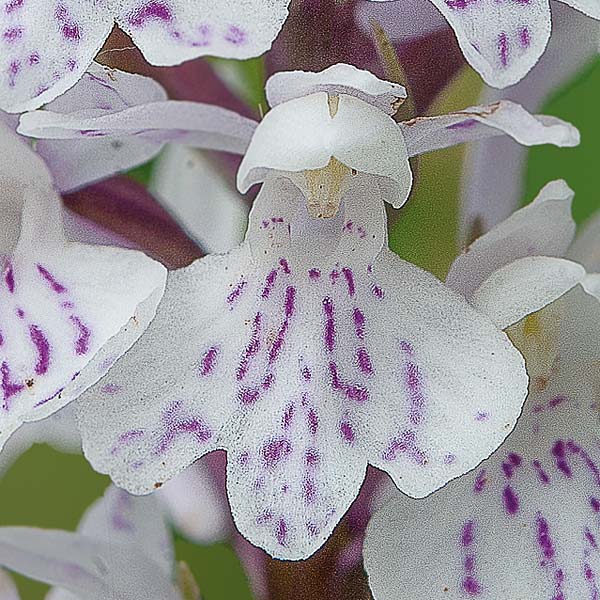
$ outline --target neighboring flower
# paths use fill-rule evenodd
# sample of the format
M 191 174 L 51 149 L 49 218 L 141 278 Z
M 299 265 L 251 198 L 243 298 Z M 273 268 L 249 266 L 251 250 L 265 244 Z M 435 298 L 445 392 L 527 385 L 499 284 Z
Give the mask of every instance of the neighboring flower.
M 0 108 L 14 113 L 36 108 L 54 99 L 75 84 L 90 65 L 116 23 L 130 36 L 150 63 L 157 65 L 172 65 L 204 55 L 210 55 L 241 59 L 256 56 L 268 50 L 286 18 L 289 0 L 246 0 L 242 3 L 232 0 L 222 0 L 217 3 L 201 0 L 87 0 L 83 2 L 74 0 L 4 0 L 0 18 L 3 34 L 0 40 L 2 63 L 0 85 Z
M 534 3 L 527 1 L 496 2 L 491 0 L 431 0 L 454 30 L 459 44 L 467 61 L 478 71 L 486 83 L 493 87 L 502 88 L 517 83 L 527 74 L 543 54 L 550 39 L 552 24 L 549 0 L 538 0 Z M 402 22 L 409 18 L 411 22 L 420 23 L 423 31 L 435 30 L 439 23 L 435 18 L 427 24 L 411 15 L 407 15 L 407 7 L 403 1 L 397 0 L 385 12 L 384 22 L 395 21 Z M 566 0 L 565 4 L 595 19 L 600 19 L 600 5 L 594 0 Z M 406 36 L 406 29 L 401 27 L 390 27 L 390 32 L 401 37 Z M 366 22 L 371 15 L 368 8 L 360 6 L 360 17 Z M 582 39 L 586 34 L 586 29 L 575 31 L 575 38 Z M 381 18 L 381 10 L 375 10 L 373 16 Z
M 376 600 L 396 600 L 400 589 L 407 597 L 437 600 L 488 599 L 577 600 L 598 598 L 600 591 L 599 517 L 600 507 L 599 395 L 600 391 L 600 275 L 586 275 L 582 266 L 557 258 L 568 251 L 575 228 L 570 216 L 571 192 L 563 185 L 556 183 L 546 187 L 538 199 L 473 244 L 470 251 L 457 260 L 451 272 L 450 284 L 473 299 L 472 284 L 486 278 L 497 289 L 497 314 L 505 312 L 513 298 L 501 291 L 510 278 L 528 294 L 545 283 L 528 278 L 525 269 L 518 278 L 512 266 L 529 261 L 553 261 L 574 274 L 580 270 L 580 284 L 552 304 L 508 328 L 511 339 L 524 354 L 531 380 L 530 393 L 517 427 L 505 444 L 477 469 L 420 503 L 401 497 L 378 513 L 370 524 L 365 546 L 365 560 L 372 590 Z M 600 270 L 600 223 L 597 219 L 569 253 L 582 260 L 589 270 Z
M 245 243 L 226 255 L 208 257 L 172 274 L 156 320 L 143 338 L 82 401 L 79 417 L 86 456 L 97 470 L 109 473 L 117 484 L 135 493 L 148 493 L 204 454 L 219 448 L 228 449 L 228 490 L 236 525 L 246 537 L 275 556 L 288 559 L 305 558 L 321 546 L 358 493 L 368 462 L 389 472 L 402 491 L 422 497 L 475 466 L 501 443 L 516 421 L 527 388 L 521 357 L 491 321 L 429 274 L 399 259 L 387 249 L 384 198 L 397 207 L 405 202 L 412 184 L 408 156 L 472 139 L 506 132 L 525 143 L 575 144 L 578 136 L 572 127 L 554 118 L 534 118 L 516 105 L 503 103 L 439 117 L 418 119 L 399 125 L 390 117 L 406 94 L 402 88 L 343 64 L 319 73 L 280 73 L 269 80 L 267 92 L 273 107 L 256 129 L 237 177 L 242 192 L 255 183 L 265 182 L 253 208 Z M 215 145 L 220 125 L 223 139 L 246 148 L 250 136 L 236 138 L 233 117 L 226 115 L 217 123 L 212 112 L 201 121 L 203 106 L 186 104 L 180 116 L 176 102 L 151 105 L 105 116 L 61 115 L 40 111 L 22 117 L 21 131 L 67 139 L 91 128 L 106 137 L 129 134 L 190 142 L 191 134 L 180 126 L 186 120 L 199 140 L 201 126 L 212 128 L 205 138 Z
M 113 597 L 122 600 L 139 600 L 143 598 L 166 600 L 200 600 L 197 586 L 184 564 L 179 565 L 177 583 L 172 581 L 175 565 L 174 549 L 169 530 L 155 499 L 134 497 L 114 487 L 109 487 L 102 498 L 95 502 L 84 515 L 76 533 L 23 527 L 0 527 L 0 565 L 29 577 L 53 585 L 45 600 L 106 600 Z M 8 577 L 0 571 L 0 592 L 4 576 L 8 590 L 12 587 Z M 13 596 L 8 598 L 19 600 L 13 585 Z
M 53 187 L 52 177 L 42 159 L 4 126 L 1 138 L 0 173 L 3 195 L 3 225 L 0 234 L 0 412 L 0 448 L 22 423 L 44 419 L 66 405 L 106 373 L 112 363 L 134 343 L 153 317 L 165 287 L 166 269 L 140 252 L 102 246 L 91 246 L 69 241 L 63 231 L 61 201 Z

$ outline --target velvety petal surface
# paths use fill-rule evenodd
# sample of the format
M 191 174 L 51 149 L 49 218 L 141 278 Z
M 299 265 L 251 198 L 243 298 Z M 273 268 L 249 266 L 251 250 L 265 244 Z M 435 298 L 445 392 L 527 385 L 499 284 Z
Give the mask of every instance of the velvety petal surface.
M 62 140 L 56 139 L 51 140 L 39 139 L 35 144 L 36 152 L 42 156 L 53 175 L 55 186 L 62 192 L 70 191 L 122 171 L 128 170 L 151 159 L 160 151 L 162 144 L 133 136 L 113 137 L 109 138 L 97 135 L 92 129 L 77 139 Z M 137 105 L 166 100 L 166 93 L 160 85 L 149 78 L 104 67 L 93 62 L 75 86 L 45 107 L 45 111 L 62 114 L 84 111 L 99 115 L 113 114 Z M 19 133 L 35 137 L 35 130 L 29 131 L 24 127 L 19 127 Z
M 276 73 L 267 80 L 266 87 L 267 100 L 272 107 L 289 100 L 320 92 L 325 92 L 331 95 L 342 94 L 353 96 L 377 107 L 387 114 L 393 115 L 401 103 L 407 96 L 405 88 L 398 84 L 379 79 L 370 72 L 342 63 L 338 63 L 319 72 L 297 71 L 285 71 Z
M 546 185 L 530 204 L 514 213 L 507 219 L 473 242 L 453 263 L 446 280 L 446 284 L 468 297 L 496 270 L 515 260 L 529 256 L 561 257 L 565 255 L 573 239 L 575 232 L 575 224 L 571 215 L 571 207 L 574 194 L 564 181 L 558 180 Z
M 0 38 L 1 73 L 0 80 L 0 109 L 12 112 L 20 112 L 36 108 L 52 100 L 75 84 L 85 71 L 103 44 L 113 25 L 113 19 L 109 9 L 109 0 L 4 0 L 0 12 L 0 26 L 3 32 Z
M 452 483 L 425 501 L 415 502 L 402 497 L 382 510 L 371 522 L 365 546 L 366 566 L 375 600 L 396 600 L 400 589 L 409 597 L 445 600 L 524 598 L 531 600 L 579 600 L 596 598 L 600 592 L 599 514 L 600 510 L 600 468 L 598 403 L 600 344 L 600 302 L 577 287 L 557 302 L 511 329 L 532 368 L 545 370 L 545 377 L 536 379 L 516 430 L 496 453 L 472 473 Z
M 561 147 L 570 147 L 578 145 L 580 141 L 579 133 L 574 126 L 555 117 L 543 115 L 532 115 L 521 106 L 510 101 L 502 100 L 487 106 L 476 106 L 467 108 L 462 111 L 434 117 L 419 117 L 400 124 L 408 149 L 409 157 L 458 144 L 506 134 L 522 145 L 529 146 L 543 144 L 551 144 Z
M 15 136 L 8 134 L 1 139 L 6 150 L 0 159 L 0 180 L 3 184 L 5 220 L 0 239 L 1 274 L 0 281 L 0 422 L 0 446 L 24 422 L 45 418 L 67 404 L 104 374 L 117 357 L 127 350 L 143 331 L 152 318 L 163 291 L 166 274 L 164 267 L 139 252 L 107 247 L 97 247 L 71 242 L 65 239 L 62 229 L 60 200 L 49 186 L 49 175 L 41 160 Z M 23 156 L 24 162 L 11 164 L 17 156 Z M 24 164 L 31 164 L 31 171 L 20 171 Z
M 296 559 L 308 556 L 321 546 L 358 493 L 368 461 L 388 471 L 402 491 L 422 497 L 470 469 L 500 444 L 516 421 L 528 386 L 522 359 L 501 331 L 433 277 L 386 251 L 385 214 L 375 180 L 358 174 L 337 215 L 331 219 L 310 219 L 304 196 L 288 179 L 268 179 L 255 203 L 245 244 L 226 255 L 208 257 L 170 275 L 166 295 L 148 332 L 78 404 L 85 454 L 98 471 L 109 473 L 117 484 L 135 493 L 148 493 L 205 453 L 218 447 L 228 450 L 228 490 L 234 518 L 242 534 L 277 558 Z
M 287 17 L 289 0 L 221 0 L 217 3 L 207 0 L 111 0 L 118 25 L 129 34 L 149 62 L 156 65 L 172 65 L 204 55 L 208 55 L 239 59 L 257 56 L 268 50 Z
M 493 87 L 502 88 L 516 83 L 523 78 L 536 63 L 544 51 L 550 37 L 551 27 L 551 14 L 548 0 L 531 0 L 527 2 L 512 1 L 500 4 L 494 0 L 431 0 L 446 18 L 456 34 L 458 42 L 467 61 L 479 72 L 486 83 Z

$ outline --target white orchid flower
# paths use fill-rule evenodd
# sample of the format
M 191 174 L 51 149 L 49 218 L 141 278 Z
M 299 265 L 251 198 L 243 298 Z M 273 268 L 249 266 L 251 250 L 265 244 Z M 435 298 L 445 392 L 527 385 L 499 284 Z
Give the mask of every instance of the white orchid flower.
M 449 284 L 477 301 L 472 285 L 497 289 L 494 302 L 484 304 L 499 316 L 513 313 L 515 296 L 541 310 L 513 324 L 507 332 L 524 355 L 531 380 L 530 392 L 518 425 L 505 444 L 478 468 L 420 503 L 400 497 L 376 514 L 370 523 L 364 551 L 370 583 L 375 600 L 428 597 L 432 600 L 499 599 L 558 600 L 596 598 L 600 592 L 599 518 L 600 508 L 600 472 L 598 395 L 600 391 L 600 287 L 598 274 L 586 274 L 600 269 L 597 219 L 569 250 L 575 228 L 570 216 L 571 191 L 558 181 L 546 187 L 537 200 L 482 237 L 453 266 Z M 570 289 L 567 294 L 544 308 L 534 298 L 550 289 Z M 583 261 L 583 265 L 558 258 L 566 254 Z M 538 261 L 538 269 L 527 272 L 527 261 Z M 521 291 L 511 295 L 510 288 L 519 286 Z
M 401 207 L 412 186 L 408 156 L 482 137 L 507 133 L 526 144 L 550 142 L 560 145 L 577 144 L 577 131 L 557 119 L 531 116 L 515 104 L 503 103 L 397 125 L 390 116 L 405 96 L 404 89 L 344 64 L 319 73 L 280 73 L 269 80 L 267 90 L 272 109 L 258 126 L 239 128 L 240 116 L 193 103 L 162 102 L 101 116 L 39 112 L 23 116 L 20 131 L 59 139 L 81 138 L 82 131 L 95 130 L 105 137 L 130 135 L 246 151 L 237 179 L 242 192 L 255 183 L 264 182 L 251 214 L 245 243 L 227 254 L 208 257 L 172 274 L 156 319 L 140 341 L 91 392 L 94 402 L 83 396 L 79 416 L 85 454 L 97 470 L 110 474 L 116 484 L 136 494 L 149 493 L 206 453 L 219 448 L 228 450 L 228 490 L 234 518 L 244 536 L 276 557 L 291 559 L 305 558 L 321 546 L 358 493 L 368 462 L 389 472 L 397 486 L 412 496 L 424 496 L 477 465 L 502 442 L 518 418 L 528 385 L 521 357 L 496 325 L 429 274 L 401 260 L 388 250 L 383 199 Z

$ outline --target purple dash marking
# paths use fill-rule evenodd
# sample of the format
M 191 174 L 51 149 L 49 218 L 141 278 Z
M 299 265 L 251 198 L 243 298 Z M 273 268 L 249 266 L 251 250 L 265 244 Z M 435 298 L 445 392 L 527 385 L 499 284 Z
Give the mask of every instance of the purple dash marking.
M 536 518 L 537 538 L 537 542 L 544 558 L 551 561 L 555 555 L 555 551 L 547 520 L 539 513 Z
M 529 29 L 526 27 L 524 27 L 520 30 L 519 35 L 519 40 L 522 48 L 526 49 L 530 47 L 531 43 L 531 38 Z
M 285 341 L 285 338 L 289 329 L 289 323 L 295 311 L 295 305 L 296 289 L 290 285 L 286 290 L 284 305 L 285 318 L 279 329 L 276 337 L 271 346 L 268 359 L 269 365 L 272 365 L 278 358 Z
M 349 296 L 353 297 L 355 294 L 355 283 L 353 273 L 351 269 L 344 267 L 342 269 L 342 273 L 345 279 L 347 284 L 348 292 Z
M 353 318 L 355 333 L 356 337 L 361 340 L 364 340 L 365 334 L 365 324 L 366 320 L 364 315 L 360 309 L 355 308 L 353 312 Z
M 12 295 L 14 293 L 15 287 L 14 273 L 12 265 L 8 264 L 4 279 L 8 290 Z
M 200 367 L 200 374 L 202 377 L 206 377 L 212 374 L 217 363 L 218 353 L 219 355 L 219 350 L 216 346 L 212 346 L 205 352 L 201 360 Z
M 543 468 L 539 460 L 533 460 L 532 464 L 537 474 L 539 481 L 544 485 L 550 484 L 550 478 L 546 471 Z
M 356 351 L 356 358 L 357 364 L 360 370 L 364 375 L 369 376 L 373 375 L 373 369 L 371 359 L 367 349 L 363 347 L 359 347 Z
M 288 263 L 286 259 L 284 258 L 280 258 L 279 260 L 279 264 L 285 274 L 291 274 L 291 271 Z
M 305 464 L 310 467 L 314 467 L 318 465 L 320 461 L 320 456 L 318 451 L 314 448 L 307 448 L 305 455 Z
M 85 355 L 89 351 L 91 334 L 90 329 L 82 322 L 80 318 L 75 315 L 71 315 L 70 320 L 76 327 L 78 334 L 75 344 L 75 352 L 77 356 Z
M 321 274 L 320 270 L 315 268 L 311 268 L 308 272 L 309 278 L 313 281 L 317 280 L 320 278 Z
M 17 60 L 13 60 L 10 64 L 8 69 L 9 81 L 9 87 L 14 87 L 16 83 L 16 76 L 20 73 L 21 69 L 21 62 Z
M 522 458 L 518 454 L 514 453 L 509 453 L 506 460 L 502 464 L 502 468 L 506 478 L 508 479 L 512 478 L 514 472 L 517 468 L 521 466 L 522 462 Z
M 18 9 L 22 7 L 24 0 L 11 0 L 6 4 L 5 9 L 5 13 L 9 14 Z
M 136 439 L 144 435 L 144 430 L 134 429 L 125 432 L 119 435 L 116 443 L 111 450 L 111 454 L 114 455 L 118 453 L 122 446 L 126 446 L 127 445 Z
M 306 477 L 303 482 L 302 487 L 302 495 L 304 500 L 306 504 L 312 504 L 315 502 L 317 494 L 316 491 L 316 486 L 314 481 L 315 480 L 309 477 Z
M 479 121 L 469 118 L 464 120 L 456 122 L 450 125 L 445 128 L 449 130 L 464 129 L 468 129 L 473 127 L 477 125 Z
M 461 537 L 461 542 L 463 547 L 467 547 L 471 545 L 474 541 L 474 531 L 475 525 L 473 521 L 469 521 L 464 524 Z
M 272 469 L 283 460 L 284 460 L 289 456 L 292 451 L 292 446 L 290 442 L 287 438 L 275 438 L 264 443 L 261 450 L 263 463 L 267 468 Z
M 596 498 L 592 497 L 591 499 L 590 497 L 590 505 L 594 513 L 600 513 L 600 500 Z
M 265 284 L 261 296 L 263 299 L 267 299 L 270 295 L 270 294 L 274 287 L 278 274 L 278 270 L 274 269 L 275 270 L 270 271 L 265 280 Z
M 310 381 L 312 376 L 310 369 L 306 366 L 301 367 L 301 372 L 302 378 L 306 381 Z
M 48 371 L 50 363 L 50 345 L 43 331 L 37 325 L 31 325 L 29 328 L 30 339 L 36 348 L 38 355 L 38 359 L 35 368 L 35 373 L 38 375 L 44 375 Z
M 479 0 L 445 0 L 446 5 L 451 9 L 455 9 L 462 10 L 468 8 L 472 4 L 476 4 Z
M 474 521 L 467 521 L 463 526 L 460 538 L 460 543 L 465 554 L 463 562 L 464 574 L 462 585 L 463 590 L 470 596 L 476 596 L 480 595 L 482 591 L 482 587 L 476 576 L 476 559 L 474 554 L 471 549 L 475 541 L 475 525 Z
M 144 5 L 139 7 L 130 14 L 128 20 L 131 26 L 136 27 L 143 27 L 150 21 L 156 21 L 171 22 L 173 18 L 170 8 L 166 3 L 155 1 L 151 1 Z
M 566 445 L 568 450 L 573 454 L 580 456 L 583 461 L 585 465 L 594 477 L 596 485 L 600 488 L 600 470 L 596 464 L 591 458 L 589 454 L 572 440 L 569 440 Z
M 100 391 L 104 394 L 112 395 L 117 394 L 121 392 L 122 388 L 123 387 L 118 384 L 114 383 L 109 383 L 102 386 Z
M 503 31 L 498 37 L 498 49 L 500 61 L 503 67 L 507 67 L 509 62 L 509 47 L 508 36 Z
M 422 423 L 424 418 L 423 411 L 425 404 L 425 399 L 422 388 L 422 378 L 418 367 L 414 362 L 410 361 L 405 364 L 405 383 L 407 387 L 408 395 L 410 404 L 409 413 L 409 420 L 416 425 Z
M 416 433 L 411 430 L 406 430 L 401 433 L 390 441 L 386 449 L 382 454 L 382 458 L 387 461 L 392 461 L 397 459 L 399 455 L 406 455 L 410 458 L 417 464 L 424 466 L 427 462 L 426 456 L 424 451 L 418 447 Z
M 568 478 L 572 478 L 572 472 L 571 468 L 566 459 L 566 447 L 564 441 L 558 440 L 553 446 L 551 452 L 555 459 L 556 465 L 558 469 Z
M 271 388 L 275 378 L 274 377 L 273 373 L 267 373 L 263 379 L 261 383 L 261 387 L 265 390 L 267 390 Z
M 10 410 L 9 402 L 10 398 L 22 391 L 26 387 L 22 384 L 15 383 L 11 379 L 11 375 L 10 368 L 7 362 L 3 362 L 0 368 L 0 371 L 2 376 L 1 387 L 3 394 L 3 410 Z
M 38 52 L 33 52 L 29 55 L 28 60 L 29 66 L 33 66 L 39 64 L 40 60 L 40 56 Z
M 384 293 L 382 289 L 378 286 L 376 285 L 372 285 L 371 288 L 372 293 L 376 298 L 380 300 L 384 298 Z
M 331 298 L 327 297 L 323 299 L 322 303 L 325 316 L 325 324 L 324 341 L 327 351 L 332 352 L 335 345 L 335 336 L 336 332 L 335 328 L 334 307 Z
M 287 546 L 288 528 L 286 521 L 283 518 L 279 519 L 276 527 L 275 536 L 278 543 L 282 546 Z
M 58 294 L 61 294 L 67 291 L 67 288 L 57 281 L 57 280 L 41 263 L 36 265 L 38 271 L 42 277 L 50 286 L 53 291 Z
M 17 308 L 16 310 L 16 314 L 19 319 L 24 319 L 25 317 L 25 313 L 23 309 L 21 308 Z
M 510 485 L 505 485 L 502 496 L 505 509 L 508 515 L 512 515 L 516 514 L 519 510 L 519 501 L 517 496 L 514 490 Z
M 340 379 L 337 364 L 333 361 L 329 363 L 329 369 L 331 377 L 331 385 L 332 389 L 342 392 L 347 399 L 359 402 L 366 402 L 369 398 L 369 393 L 367 389 L 361 386 L 345 382 Z
M 64 391 L 64 387 L 62 387 L 57 390 L 50 396 L 42 400 L 37 402 L 34 406 L 34 408 L 38 408 L 36 407 L 42 406 L 49 402 L 58 396 Z
M 295 405 L 291 402 L 286 408 L 283 415 L 282 420 L 282 428 L 287 431 L 291 426 L 294 418 L 295 412 Z
M 244 350 L 238 367 L 236 373 L 236 377 L 238 381 L 243 380 L 247 373 L 252 359 L 260 351 L 260 337 L 262 318 L 261 313 L 256 313 L 252 326 L 251 338 L 248 344 Z
M 23 27 L 13 27 L 6 30 L 3 34 L 3 39 L 8 43 L 14 42 L 22 37 L 23 33 Z
M 235 25 L 231 25 L 228 30 L 224 37 L 225 41 L 226 41 L 234 45 L 241 45 L 245 43 L 247 39 L 247 35 L 245 31 Z
M 174 401 L 163 411 L 162 418 L 164 426 L 164 432 L 157 446 L 154 451 L 154 454 L 161 454 L 168 450 L 173 444 L 178 436 L 185 434 L 192 434 L 198 443 L 203 444 L 207 442 L 212 436 L 212 432 L 200 417 L 189 417 L 180 415 L 182 405 L 182 401 Z
M 588 527 L 584 527 L 584 536 L 587 541 L 593 549 L 598 549 L 598 545 L 597 541 L 595 537 Z
M 475 419 L 476 421 L 481 422 L 487 421 L 489 419 L 489 415 L 488 413 L 483 411 L 480 411 L 476 414 Z
M 227 303 L 232 307 L 235 302 L 241 295 L 247 285 L 247 281 L 243 280 L 238 282 L 231 292 L 229 294 L 226 299 Z
M 246 406 L 250 406 L 256 403 L 260 397 L 260 393 L 258 389 L 252 388 L 241 388 L 238 392 L 237 396 L 238 400 L 242 405 Z
M 309 430 L 312 435 L 316 435 L 319 425 L 319 419 L 317 414 L 313 407 L 308 409 L 306 417 Z
M 66 7 L 62 5 L 58 5 L 55 11 L 55 17 L 58 22 L 61 23 L 61 32 L 64 38 L 70 41 L 77 42 L 80 40 L 81 36 L 79 26 L 71 17 Z
M 473 492 L 476 494 L 481 494 L 484 490 L 487 485 L 488 481 L 487 476 L 487 471 L 484 469 L 479 472 L 476 478 L 473 488 Z
M 356 433 L 354 428 L 350 422 L 343 420 L 345 421 L 340 422 L 339 426 L 339 430 L 343 440 L 349 443 L 353 443 L 356 438 Z

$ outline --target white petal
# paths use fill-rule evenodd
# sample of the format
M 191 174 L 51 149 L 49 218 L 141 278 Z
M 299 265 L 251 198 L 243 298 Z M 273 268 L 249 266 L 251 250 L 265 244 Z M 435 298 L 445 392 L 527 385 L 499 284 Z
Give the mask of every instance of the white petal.
M 101 137 L 110 140 L 121 140 L 126 137 L 132 137 L 145 142 L 159 144 L 170 142 L 241 154 L 245 151 L 256 125 L 253 121 L 221 107 L 187 101 L 157 101 L 133 106 L 112 112 L 99 111 L 95 109 L 86 109 L 74 112 L 64 113 L 41 110 L 26 114 L 21 117 L 19 132 L 32 137 L 54 140 L 82 140 L 90 137 Z
M 72 140 L 38 140 L 35 146 L 36 152 L 42 156 L 51 171 L 57 188 L 63 192 L 75 189 L 146 162 L 159 152 L 161 143 L 128 136 L 109 138 L 93 135 L 94 131 L 88 131 L 87 137 Z M 149 78 L 103 67 L 93 62 L 88 70 L 74 87 L 45 107 L 45 111 L 62 114 L 91 110 L 99 114 L 111 114 L 136 105 L 165 100 L 166 94 L 161 86 Z M 35 136 L 37 129 L 20 126 L 20 134 Z M 33 116 L 29 122 L 35 121 Z
M 578 263 L 559 258 L 536 256 L 519 259 L 493 272 L 474 292 L 470 300 L 473 305 L 493 320 L 499 328 L 504 329 L 520 320 L 524 317 L 543 308 L 583 281 L 586 275 L 585 269 Z
M 213 448 L 228 449 L 228 490 L 236 525 L 249 540 L 279 558 L 296 559 L 308 556 L 321 546 L 357 494 L 368 461 L 388 471 L 402 490 L 422 497 L 476 465 L 502 442 L 519 415 L 527 384 L 522 358 L 500 330 L 434 277 L 400 260 L 386 249 L 385 207 L 370 177 L 358 175 L 337 216 L 326 221 L 309 218 L 301 192 L 287 179 L 268 179 L 255 203 L 245 244 L 227 255 L 205 258 L 173 274 L 155 320 L 136 346 L 115 365 L 107 377 L 80 402 L 80 422 L 86 455 L 97 471 L 108 472 L 116 483 L 136 493 L 147 493 Z M 97 393 L 102 385 L 118 390 L 114 395 Z
M 372 34 L 371 21 L 374 20 L 384 28 L 388 36 L 392 41 L 401 43 L 409 41 L 442 31 L 448 27 L 447 22 L 437 9 L 430 3 L 419 0 L 406 0 L 391 2 L 383 0 L 360 0 L 355 7 L 356 17 L 361 28 L 366 34 Z
M 546 185 L 531 204 L 517 211 L 506 220 L 475 241 L 454 261 L 446 280 L 446 284 L 469 298 L 478 286 L 497 269 L 517 259 L 535 255 L 560 257 L 564 256 L 570 245 L 575 232 L 575 224 L 571 215 L 571 206 L 574 193 L 563 180 L 557 180 Z
M 14 583 L 11 578 L 4 570 L 0 569 L 0 600 L 21 600 L 17 589 Z
M 135 497 L 111 485 L 106 491 L 103 497 L 98 500 L 87 510 L 78 527 L 78 533 L 88 538 L 110 544 L 127 545 L 144 555 L 154 563 L 166 580 L 171 577 L 174 561 L 173 547 L 170 533 L 156 497 Z
M 160 65 L 172 65 L 204 55 L 209 55 L 240 59 L 258 56 L 268 50 L 288 15 L 287 8 L 290 0 L 246 0 L 242 3 L 235 0 L 221 0 L 217 3 L 207 0 L 173 0 L 154 2 L 142 0 L 116 0 L 115 5 L 118 25 L 129 34 L 151 64 Z
M 600 481 L 599 422 L 597 401 L 600 322 L 600 303 L 576 288 L 551 307 L 561 316 L 549 315 L 548 325 L 562 324 L 556 348 L 559 358 L 555 371 L 542 389 L 534 387 L 517 427 L 504 446 L 479 468 L 421 503 L 399 498 L 375 516 L 370 525 L 365 545 L 365 559 L 371 587 L 375 600 L 397 600 L 398 589 L 411 598 L 429 598 L 433 600 L 461 600 L 472 597 L 484 600 L 525 598 L 529 600 L 592 599 L 598 595 L 600 580 L 598 515 L 600 511 Z
M 580 140 L 579 133 L 574 126 L 557 118 L 543 115 L 532 115 L 519 105 L 509 101 L 502 100 L 490 105 L 470 107 L 458 112 L 434 117 L 419 117 L 400 124 L 408 149 L 409 157 L 462 143 L 506 134 L 522 145 L 529 146 L 544 144 L 550 144 L 561 147 L 569 147 L 578 145 Z
M 2 527 L 0 531 L 0 564 L 33 579 L 64 588 L 87 600 L 105 600 L 110 597 L 126 600 L 138 600 L 142 598 L 163 598 L 167 600 L 180 600 L 180 596 L 170 581 L 157 567 L 155 563 L 147 558 L 137 549 L 127 545 L 99 542 L 76 533 L 20 527 Z
M 8 217 L 0 247 L 4 258 L 2 262 L 0 320 L 1 343 L 0 348 L 0 446 L 22 422 L 45 418 L 67 404 L 104 374 L 115 359 L 128 349 L 143 331 L 152 318 L 163 291 L 166 272 L 162 266 L 139 252 L 106 247 L 95 247 L 67 242 L 62 232 L 60 199 L 47 187 L 27 187 L 22 178 L 47 177 L 44 167 L 31 173 L 16 173 L 0 171 L 0 178 L 6 190 L 4 201 Z M 11 147 L 18 153 L 25 147 L 17 140 Z M 25 153 L 25 160 L 35 161 Z
M 208 253 L 219 253 L 228 251 L 242 241 L 245 228 L 247 223 L 248 205 L 232 185 L 227 182 L 224 174 L 216 163 L 200 150 L 183 146 L 169 145 L 161 155 L 154 168 L 149 188 L 155 198 L 166 208 L 188 235 Z
M 499 3 L 494 0 L 483 0 L 476 2 L 465 0 L 431 0 L 446 18 L 455 32 L 460 46 L 468 62 L 479 72 L 486 83 L 494 87 L 506 87 L 521 80 L 536 63 L 544 51 L 550 37 L 551 25 L 549 0 L 531 0 L 526 3 Z
M 361 70 L 349 64 L 339 63 L 318 72 L 296 71 L 285 71 L 276 73 L 269 78 L 266 84 L 266 94 L 269 105 L 273 107 L 287 101 L 320 92 L 325 92 L 331 95 L 343 94 L 353 96 L 378 108 L 387 114 L 392 115 L 396 112 L 399 102 L 407 97 L 405 88 L 398 84 L 379 79 L 368 71 Z
M 568 253 L 568 257 L 584 265 L 589 272 L 600 272 L 600 213 L 593 217 L 585 225 L 582 230 L 577 236 Z
M 0 24 L 3 34 L 0 40 L 1 71 L 0 84 L 0 109 L 12 112 L 21 112 L 36 108 L 52 100 L 75 84 L 100 49 L 113 26 L 113 19 L 105 0 L 90 3 L 78 1 L 63 2 L 43 0 L 5 0 L 0 19 Z
M 509 215 L 521 205 L 526 163 L 527 150 L 508 138 L 481 141 L 468 146 L 463 186 L 462 205 L 463 237 L 467 238 L 475 220 L 480 221 L 485 232 Z M 507 90 L 485 89 L 481 99 L 481 104 L 489 104 L 504 98 L 517 102 L 531 112 L 537 112 L 549 95 L 566 83 L 589 61 L 598 54 L 599 24 L 557 1 L 552 7 L 553 31 L 549 45 L 541 60 L 525 79 Z M 576 38 L 578 43 L 571 43 Z
M 164 507 L 165 513 L 179 533 L 196 543 L 204 545 L 225 540 L 229 534 L 230 524 L 230 519 L 226 502 L 218 493 L 211 473 L 206 464 L 202 462 L 198 462 L 193 465 L 166 483 L 156 494 L 157 498 Z
M 589 294 L 595 297 L 600 300 L 600 273 L 596 274 L 590 274 L 583 280 L 582 285 L 585 291 Z
M 340 95 L 336 114 L 331 116 L 325 91 L 291 100 L 272 109 L 259 124 L 238 172 L 238 188 L 245 193 L 253 184 L 263 181 L 271 171 L 296 172 L 325 167 L 333 156 L 351 169 L 377 176 L 382 187 L 385 200 L 397 208 L 406 201 L 412 182 L 412 178 L 404 140 L 394 120 L 377 108 L 352 96 Z

